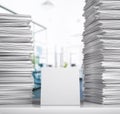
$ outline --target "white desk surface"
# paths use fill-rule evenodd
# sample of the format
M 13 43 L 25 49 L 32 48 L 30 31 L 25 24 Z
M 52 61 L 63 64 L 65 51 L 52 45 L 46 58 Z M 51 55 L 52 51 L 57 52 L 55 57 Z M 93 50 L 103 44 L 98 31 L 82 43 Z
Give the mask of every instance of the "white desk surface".
M 45 106 L 43 107 L 38 107 L 34 108 L 36 107 L 30 108 L 0 108 L 0 114 L 114 114 L 112 113 L 116 114 L 120 114 L 120 108 L 116 107 L 118 108 L 114 107 L 110 108 L 111 107 L 107 108 L 97 108 L 99 107 L 90 108 L 86 107 L 82 108 L 84 107 L 74 106 Z

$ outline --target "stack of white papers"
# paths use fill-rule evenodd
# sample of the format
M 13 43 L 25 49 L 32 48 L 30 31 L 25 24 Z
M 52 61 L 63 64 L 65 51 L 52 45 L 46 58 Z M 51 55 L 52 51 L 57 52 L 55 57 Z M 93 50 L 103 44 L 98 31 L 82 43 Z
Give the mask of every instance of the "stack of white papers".
M 31 60 L 31 54 L 33 53 L 32 34 L 30 28 L 31 16 L 27 15 L 20 15 L 4 14 L 0 14 L 0 105 L 27 105 L 32 104 L 32 93 L 33 81 L 32 76 L 33 66 Z
M 86 0 L 86 4 L 84 8 L 85 12 L 84 15 L 86 20 L 85 23 L 85 30 L 83 34 L 84 38 L 83 39 L 85 46 L 83 50 L 84 56 L 84 72 L 85 76 L 84 78 L 85 82 L 84 86 L 85 88 L 84 92 L 85 100 L 88 101 L 96 103 L 105 104 L 120 104 L 120 1 L 118 0 Z

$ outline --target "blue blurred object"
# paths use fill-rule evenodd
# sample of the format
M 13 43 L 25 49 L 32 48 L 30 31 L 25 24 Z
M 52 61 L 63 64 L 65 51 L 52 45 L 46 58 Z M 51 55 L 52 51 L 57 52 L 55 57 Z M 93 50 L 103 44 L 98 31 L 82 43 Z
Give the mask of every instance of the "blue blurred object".
M 80 70 L 80 81 L 79 79 L 80 83 L 80 98 L 81 102 L 84 101 L 84 92 L 83 94 L 84 90 L 84 79 L 83 66 L 82 66 Z
M 33 90 L 33 98 L 36 99 L 40 99 L 40 88 Z
M 80 78 L 80 100 L 83 101 L 84 100 L 83 91 L 83 80 L 84 79 Z
M 34 83 L 33 94 L 33 99 L 37 101 L 38 103 L 40 100 L 40 94 L 41 90 L 40 92 L 41 88 L 41 67 L 43 67 L 43 64 L 37 64 L 36 63 L 35 68 L 32 74 L 34 79 Z
M 33 74 L 34 82 L 33 95 L 33 101 L 36 101 L 32 103 L 34 104 L 38 104 L 39 106 L 40 102 L 40 97 L 41 83 L 41 71 L 35 71 L 37 70 L 33 71 L 32 76 Z
M 33 92 L 32 103 L 36 105 L 40 105 L 40 97 L 41 93 L 40 95 L 41 90 L 40 92 L 41 89 L 39 88 L 37 89 L 33 89 Z
M 38 65 L 42 68 L 44 65 L 43 64 L 40 64 Z
M 32 73 L 34 80 L 33 96 L 33 102 L 34 100 L 36 105 L 36 103 L 39 104 L 40 102 L 40 97 L 41 83 L 41 67 L 43 67 L 43 64 L 40 64 L 40 57 L 42 54 L 42 48 L 39 46 L 34 47 L 36 48 L 36 51 L 34 57 L 34 61 L 33 59 L 34 63 L 33 62 L 34 66 L 34 71 Z
M 34 82 L 34 88 L 40 88 L 41 84 L 41 71 L 33 71 L 32 76 L 33 74 Z

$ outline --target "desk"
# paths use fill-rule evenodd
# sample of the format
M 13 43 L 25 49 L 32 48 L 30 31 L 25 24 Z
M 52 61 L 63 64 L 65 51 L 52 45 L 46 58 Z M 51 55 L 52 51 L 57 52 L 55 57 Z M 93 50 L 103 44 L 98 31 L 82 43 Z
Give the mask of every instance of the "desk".
M 81 108 L 78 106 L 53 106 L 55 107 L 51 106 L 44 106 L 46 107 L 37 108 L 39 107 L 35 108 L 0 108 L 0 114 L 120 114 L 120 108 Z

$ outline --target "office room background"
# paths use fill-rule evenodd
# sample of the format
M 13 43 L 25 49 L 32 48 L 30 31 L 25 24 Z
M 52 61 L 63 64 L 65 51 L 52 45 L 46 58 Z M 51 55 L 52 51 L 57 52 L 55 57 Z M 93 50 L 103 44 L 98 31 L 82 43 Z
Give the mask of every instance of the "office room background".
M 52 3 L 52 5 L 47 5 L 43 3 L 47 1 L 48 0 L 36 0 L 38 1 L 30 0 L 22 0 L 18 1 L 14 0 L 1 0 L 1 5 L 2 5 L 12 10 L 17 13 L 24 14 L 29 14 L 31 15 L 33 20 L 46 27 L 48 29 L 44 31 L 41 30 L 44 29 L 36 26 L 34 28 L 34 32 L 36 28 L 39 32 L 35 34 L 36 42 L 42 45 L 43 51 L 43 56 L 46 57 L 46 52 L 48 53 L 46 60 L 42 60 L 48 62 L 48 64 L 50 64 L 54 65 L 54 55 L 55 47 L 58 53 L 62 50 L 61 49 L 62 47 L 65 52 L 65 61 L 69 63 L 70 56 L 72 56 L 72 61 L 74 62 L 81 67 L 82 63 L 82 51 L 83 43 L 81 42 L 82 38 L 84 17 L 82 16 L 83 12 L 84 2 L 83 0 L 55 0 L 51 1 Z M 0 9 L 1 12 L 5 12 L 6 14 L 6 11 L 2 9 Z M 14 2 L 14 6 L 13 4 Z M 44 43 L 44 47 L 43 45 Z
M 110 107 L 102 104 L 112 104 L 116 107 L 114 104 L 119 104 L 119 78 L 119 67 L 120 69 L 119 60 L 119 43 L 120 15 L 119 17 L 120 5 L 120 1 L 115 0 L 90 0 L 92 1 L 86 0 L 0 0 L 0 36 L 4 37 L 7 39 L 0 38 L 0 50 L 2 50 L 0 53 L 0 74 L 3 88 L 1 88 L 0 99 L 0 104 L 9 104 L 10 106 L 14 104 L 19 104 L 22 106 L 30 104 L 30 106 L 40 108 L 40 106 L 73 106 L 77 106 L 77 110 L 83 107 Z M 11 35 L 10 39 L 7 42 L 8 35 Z M 18 38 L 22 39 L 16 39 L 16 33 Z M 9 62 L 5 62 L 6 59 Z M 84 70 L 84 76 L 83 73 L 83 68 Z M 86 100 L 84 103 L 84 98 Z M 7 69 L 8 71 L 4 70 Z

